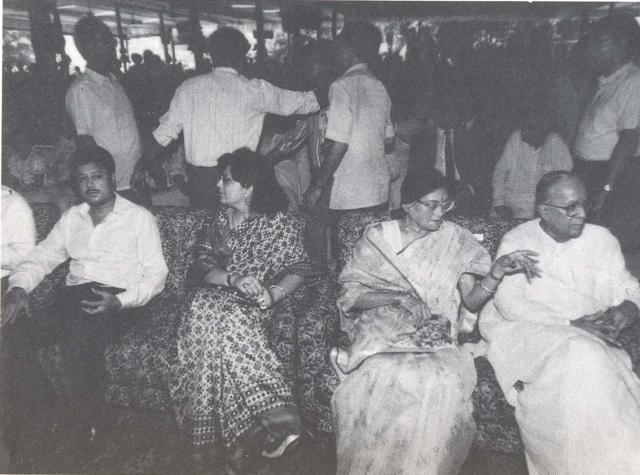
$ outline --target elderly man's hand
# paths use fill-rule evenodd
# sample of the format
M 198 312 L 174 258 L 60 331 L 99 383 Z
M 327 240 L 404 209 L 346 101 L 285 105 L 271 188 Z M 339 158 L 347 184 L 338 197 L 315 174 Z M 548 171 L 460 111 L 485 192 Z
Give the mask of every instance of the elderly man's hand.
M 2 317 L 1 326 L 14 323 L 23 311 L 27 316 L 31 317 L 30 299 L 26 291 L 22 288 L 18 287 L 14 287 L 5 295 L 2 307 Z
M 611 316 L 606 312 L 599 311 L 593 314 L 587 315 L 571 321 L 571 325 L 586 331 L 596 336 L 609 345 L 620 348 L 620 344 L 615 340 L 619 332 L 617 327 L 613 322 Z
M 106 291 L 93 288 L 91 291 L 102 298 L 96 301 L 81 301 L 80 303 L 83 311 L 91 315 L 95 315 L 120 309 L 122 305 L 119 299 L 113 294 Z
M 634 320 L 638 318 L 638 309 L 636 305 L 629 301 L 624 301 L 619 305 L 608 309 L 605 313 L 612 325 L 616 326 L 617 332 L 616 336 L 623 330 L 629 326 Z

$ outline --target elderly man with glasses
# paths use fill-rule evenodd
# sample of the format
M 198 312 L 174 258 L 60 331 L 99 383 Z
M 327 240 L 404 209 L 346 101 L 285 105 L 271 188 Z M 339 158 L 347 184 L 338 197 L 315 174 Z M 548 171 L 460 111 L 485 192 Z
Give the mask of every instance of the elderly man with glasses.
M 528 280 L 526 275 L 514 275 L 499 286 L 493 300 L 482 311 L 479 328 L 489 343 L 488 357 L 509 403 L 513 405 L 525 448 L 529 473 L 637 473 L 640 462 L 640 380 L 633 372 L 630 358 L 617 342 L 619 333 L 637 319 L 640 302 L 640 283 L 628 272 L 617 239 L 603 227 L 585 223 L 587 194 L 583 182 L 571 172 L 556 171 L 545 175 L 536 186 L 536 208 L 539 218 L 524 223 L 505 235 L 498 251 L 498 256 L 523 248 L 537 252 L 538 276 Z

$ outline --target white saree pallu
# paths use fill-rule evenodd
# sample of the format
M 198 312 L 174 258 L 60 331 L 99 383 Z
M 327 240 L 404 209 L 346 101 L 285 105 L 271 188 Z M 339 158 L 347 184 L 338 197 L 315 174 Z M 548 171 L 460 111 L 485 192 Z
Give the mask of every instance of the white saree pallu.
M 640 474 L 640 381 L 633 372 L 630 358 L 624 350 L 610 346 L 596 336 L 570 325 L 570 321 L 619 304 L 624 300 L 639 301 L 640 285 L 627 271 L 616 241 L 607 231 L 596 226 L 586 226 L 581 237 L 560 244 L 550 239 L 535 220 L 520 226 L 506 235 L 497 254 L 502 255 L 518 248 L 540 252 L 538 257 L 541 276 L 528 283 L 523 275 L 507 277 L 500 286 L 493 301 L 487 304 L 481 314 L 480 327 L 482 334 L 489 342 L 488 357 L 508 401 L 513 405 L 525 448 L 530 474 L 612 474 Z

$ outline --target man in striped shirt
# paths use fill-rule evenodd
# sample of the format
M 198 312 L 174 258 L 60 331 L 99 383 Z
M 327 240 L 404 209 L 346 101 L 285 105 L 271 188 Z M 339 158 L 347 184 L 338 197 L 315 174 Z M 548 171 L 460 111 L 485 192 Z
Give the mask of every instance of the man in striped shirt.
M 217 161 L 220 156 L 243 147 L 256 150 L 262 129 L 264 118 L 267 113 L 280 115 L 307 114 L 318 110 L 319 106 L 314 93 L 291 91 L 280 89 L 263 80 L 246 78 L 242 74 L 245 66 L 249 43 L 241 32 L 229 27 L 221 27 L 209 37 L 210 54 L 215 66 L 213 72 L 187 80 L 177 89 L 168 111 L 160 119 L 160 123 L 153 133 L 154 141 L 145 151 L 132 177 L 132 186 L 137 189 L 141 186 L 145 170 L 167 145 L 184 131 L 186 159 L 191 190 L 190 203 L 193 208 L 216 208 L 218 201 L 216 185 L 218 180 Z

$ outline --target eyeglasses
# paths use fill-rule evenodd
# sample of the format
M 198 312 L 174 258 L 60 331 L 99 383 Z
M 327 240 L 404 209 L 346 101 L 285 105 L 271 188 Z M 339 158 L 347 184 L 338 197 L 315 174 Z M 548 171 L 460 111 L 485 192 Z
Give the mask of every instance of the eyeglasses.
M 566 206 L 561 206 L 548 203 L 544 203 L 544 205 L 549 206 L 563 210 L 568 216 L 573 217 L 577 215 L 581 208 L 584 212 L 586 209 L 586 201 L 577 201 Z
M 455 204 L 454 200 L 448 198 L 441 201 L 433 200 L 425 201 L 425 202 L 418 200 L 415 204 L 419 204 L 424 207 L 433 212 L 434 212 L 439 208 L 443 214 L 448 212 L 452 210 Z

